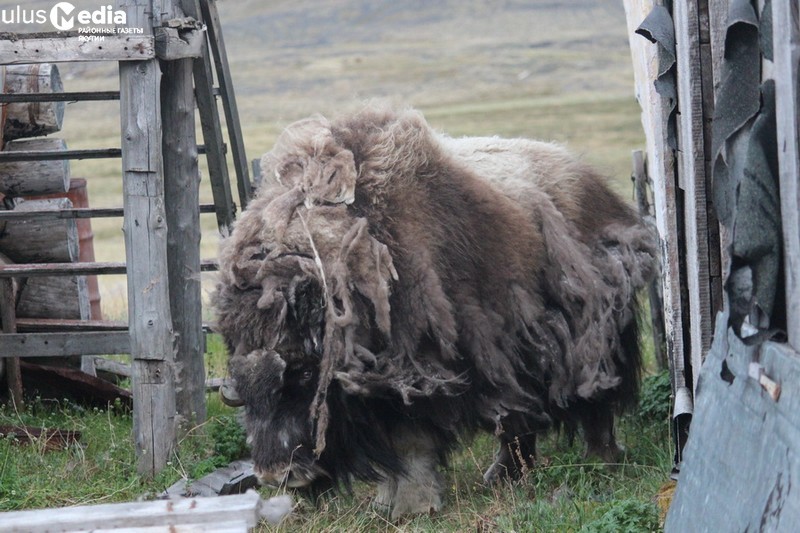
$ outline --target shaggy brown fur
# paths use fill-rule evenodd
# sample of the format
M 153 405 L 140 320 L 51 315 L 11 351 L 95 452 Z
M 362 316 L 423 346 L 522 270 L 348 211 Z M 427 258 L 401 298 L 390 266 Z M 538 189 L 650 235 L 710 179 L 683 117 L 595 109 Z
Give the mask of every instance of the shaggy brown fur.
M 479 428 L 496 432 L 504 446 L 517 441 L 532 457 L 535 433 L 546 428 L 552 416 L 584 422 L 590 447 L 617 452 L 611 429 L 614 411 L 632 403 L 637 392 L 640 361 L 636 335 L 635 293 L 655 271 L 655 239 L 598 175 L 557 146 L 520 139 L 477 138 L 453 139 L 435 133 L 417 111 L 372 107 L 333 122 L 317 116 L 289 126 L 261 163 L 265 181 L 220 252 L 221 279 L 216 299 L 219 326 L 231 351 L 230 370 L 245 406 L 257 464 L 265 471 L 301 462 L 309 483 L 323 476 L 346 482 L 351 475 L 370 479 L 401 478 L 415 459 L 391 444 L 399 430 L 427 435 L 422 441 L 441 444 L 441 463 L 460 436 Z M 329 448 L 345 432 L 372 431 L 376 450 Z M 490 480 L 523 468 L 502 448 Z M 305 403 L 293 424 L 277 415 L 278 406 Z M 269 441 L 282 430 L 294 436 L 286 446 Z M 354 429 L 362 419 L 369 428 Z

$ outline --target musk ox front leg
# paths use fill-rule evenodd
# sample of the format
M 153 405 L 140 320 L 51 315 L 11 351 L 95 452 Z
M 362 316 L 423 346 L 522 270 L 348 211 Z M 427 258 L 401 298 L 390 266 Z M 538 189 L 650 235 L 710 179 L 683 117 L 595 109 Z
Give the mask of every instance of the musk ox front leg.
M 403 472 L 398 474 L 389 474 L 378 486 L 375 504 L 380 507 L 391 511 L 391 518 L 395 519 L 403 515 L 427 513 L 440 510 L 442 506 L 443 477 L 437 470 L 439 463 L 439 455 L 433 437 L 419 428 L 403 427 L 392 433 L 392 443 L 397 456 L 402 460 Z

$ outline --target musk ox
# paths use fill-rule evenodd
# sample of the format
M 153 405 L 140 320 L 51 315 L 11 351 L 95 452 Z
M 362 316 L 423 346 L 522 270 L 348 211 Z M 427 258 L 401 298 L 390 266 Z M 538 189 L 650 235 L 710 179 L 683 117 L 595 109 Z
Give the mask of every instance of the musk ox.
M 215 299 L 218 326 L 230 351 L 229 372 L 245 410 L 246 427 L 257 472 L 263 483 L 321 491 L 359 479 L 378 483 L 376 504 L 390 509 L 393 517 L 441 508 L 443 482 L 439 469 L 460 441 L 481 429 L 495 433 L 500 449 L 485 476 L 486 482 L 519 477 L 534 459 L 536 436 L 555 422 L 583 430 L 588 452 L 613 462 L 620 452 L 613 434 L 614 413 L 633 404 L 637 394 L 640 366 L 635 293 L 655 271 L 655 236 L 597 174 L 559 146 L 522 139 L 450 138 L 432 130 L 418 111 L 370 105 L 360 111 L 331 121 L 317 115 L 288 126 L 262 160 L 263 183 L 220 250 L 220 279 Z

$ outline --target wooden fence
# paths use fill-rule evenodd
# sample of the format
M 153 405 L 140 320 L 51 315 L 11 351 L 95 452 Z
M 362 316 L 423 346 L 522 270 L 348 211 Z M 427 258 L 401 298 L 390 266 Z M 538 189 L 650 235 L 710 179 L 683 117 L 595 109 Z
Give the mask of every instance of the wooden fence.
M 245 206 L 251 193 L 248 170 L 219 20 L 214 0 L 124 0 L 115 9 L 125 11 L 125 27 L 142 31 L 104 36 L 102 42 L 83 39 L 76 33 L 0 35 L 0 65 L 45 64 L 79 61 L 113 61 L 119 64 L 119 92 L 38 94 L 27 92 L 0 95 L 0 105 L 14 101 L 31 101 L 119 99 L 121 149 L 0 152 L 0 165 L 18 161 L 46 161 L 93 157 L 121 157 L 123 186 L 122 209 L 63 209 L 27 212 L 23 220 L 34 223 L 56 220 L 123 215 L 126 263 L 0 264 L 0 306 L 4 333 L 0 337 L 0 358 L 12 362 L 19 357 L 130 354 L 132 361 L 132 388 L 134 407 L 134 437 L 141 475 L 152 475 L 164 467 L 174 449 L 179 422 L 201 421 L 205 416 L 205 386 L 200 271 L 214 267 L 213 261 L 202 263 L 199 255 L 200 223 L 198 152 L 206 153 L 214 202 L 204 210 L 215 212 L 221 232 L 228 233 L 235 212 L 228 173 L 225 142 L 215 94 L 221 94 L 241 204 Z M 17 332 L 15 280 L 49 276 L 77 276 L 126 272 L 128 280 L 128 329 L 120 331 L 117 323 L 105 327 L 97 320 L 88 325 L 61 323 L 57 330 Z M 19 375 L 14 364 L 9 364 L 9 384 L 15 402 L 22 403 Z M 195 94 L 205 143 L 199 147 L 195 138 Z M 22 218 L 20 212 L 0 211 L 0 221 Z M 220 87 L 213 86 L 215 74 Z
M 800 498 L 792 494 L 791 478 L 800 475 L 800 412 L 798 402 L 800 367 L 800 148 L 798 144 L 798 64 L 799 54 L 798 0 L 693 0 L 665 2 L 625 0 L 638 99 L 647 140 L 647 170 L 653 189 L 656 221 L 661 239 L 665 333 L 674 391 L 673 429 L 676 442 L 677 493 L 666 524 L 669 531 L 707 530 L 786 529 L 800 522 Z

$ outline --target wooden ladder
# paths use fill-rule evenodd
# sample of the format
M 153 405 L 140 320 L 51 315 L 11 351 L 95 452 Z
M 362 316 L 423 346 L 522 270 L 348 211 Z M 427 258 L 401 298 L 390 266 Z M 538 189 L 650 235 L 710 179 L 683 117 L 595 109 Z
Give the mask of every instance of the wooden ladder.
M 126 10 L 126 28 L 142 28 L 142 33 L 112 35 L 99 42 L 86 42 L 76 33 L 0 36 L 0 64 L 53 63 L 81 61 L 114 61 L 119 63 L 120 90 L 103 92 L 0 95 L 0 105 L 10 102 L 120 100 L 121 148 L 51 152 L 0 152 L 0 162 L 117 157 L 123 161 L 123 208 L 111 209 L 78 208 L 58 211 L 0 211 L 0 222 L 13 219 L 42 220 L 49 218 L 73 219 L 123 216 L 126 263 L 68 263 L 0 265 L 0 309 L 4 333 L 0 334 L 0 358 L 6 358 L 10 395 L 19 406 L 23 402 L 18 357 L 130 354 L 132 358 L 132 389 L 134 401 L 134 434 L 140 474 L 153 475 L 165 466 L 176 443 L 176 412 L 188 422 L 205 418 L 204 347 L 199 272 L 216 269 L 216 261 L 200 261 L 200 212 L 215 212 L 220 233 L 228 235 L 237 210 L 231 194 L 225 139 L 216 97 L 222 99 L 240 205 L 246 206 L 252 191 L 232 82 L 215 0 L 123 0 L 117 9 Z M 126 273 L 128 282 L 128 328 L 120 330 L 118 324 L 60 322 L 53 330 L 21 321 L 29 331 L 16 327 L 14 279 L 36 276 L 73 276 Z M 197 153 L 206 154 L 214 204 L 200 206 Z M 195 100 L 201 121 L 204 145 L 197 146 L 194 131 Z

